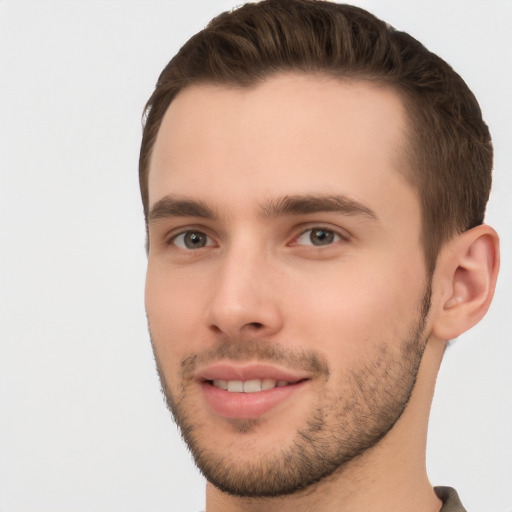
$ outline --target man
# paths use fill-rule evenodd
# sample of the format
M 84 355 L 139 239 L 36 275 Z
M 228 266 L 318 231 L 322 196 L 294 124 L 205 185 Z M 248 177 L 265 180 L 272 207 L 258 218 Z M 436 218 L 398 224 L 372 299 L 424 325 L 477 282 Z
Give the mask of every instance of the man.
M 140 181 L 148 232 L 147 315 L 156 360 L 166 399 L 198 466 L 207 478 L 207 512 L 247 510 L 286 511 L 376 510 L 463 511 L 455 490 L 430 486 L 424 463 L 428 414 L 437 374 L 447 342 L 477 323 L 486 312 L 493 295 L 499 263 L 498 236 L 482 221 L 491 183 L 492 151 L 490 136 L 472 92 L 449 66 L 407 34 L 398 32 L 363 10 L 350 6 L 310 0 L 267 0 L 220 15 L 189 41 L 163 71 L 147 107 L 140 161 Z

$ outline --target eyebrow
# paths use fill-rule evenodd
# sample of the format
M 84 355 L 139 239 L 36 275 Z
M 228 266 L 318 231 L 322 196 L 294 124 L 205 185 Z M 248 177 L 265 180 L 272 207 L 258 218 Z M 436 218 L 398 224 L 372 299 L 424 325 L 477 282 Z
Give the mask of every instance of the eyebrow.
M 269 219 L 286 216 L 301 215 L 325 212 L 332 212 L 350 216 L 362 216 L 378 222 L 377 214 L 368 207 L 344 195 L 305 194 L 285 196 L 281 198 L 267 200 L 260 206 L 263 217 Z M 148 223 L 150 224 L 161 219 L 172 217 L 196 217 L 213 220 L 218 217 L 212 208 L 202 201 L 195 200 L 168 195 L 156 202 L 152 207 L 148 216 Z
M 158 220 L 170 217 L 198 217 L 208 219 L 215 219 L 216 216 L 212 209 L 205 203 L 200 201 L 177 197 L 170 195 L 159 200 L 152 206 L 148 216 L 148 223 L 152 223 Z
M 335 195 L 309 194 L 307 195 L 298 195 L 286 196 L 280 199 L 267 201 L 262 207 L 264 216 L 268 218 L 272 218 L 289 215 L 295 215 L 325 212 L 332 212 L 352 216 L 361 216 L 366 217 L 372 220 L 378 221 L 378 217 L 374 211 L 368 207 L 344 195 Z

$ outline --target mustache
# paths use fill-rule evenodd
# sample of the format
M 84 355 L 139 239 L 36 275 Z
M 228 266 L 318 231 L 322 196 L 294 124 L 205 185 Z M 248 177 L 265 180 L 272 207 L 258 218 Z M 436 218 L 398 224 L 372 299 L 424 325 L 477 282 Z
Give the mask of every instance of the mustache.
M 293 370 L 306 371 L 316 377 L 328 378 L 330 373 L 327 359 L 313 350 L 297 349 L 289 349 L 260 339 L 240 342 L 226 342 L 203 351 L 190 354 L 183 358 L 181 362 L 181 372 L 183 380 L 192 380 L 198 369 L 204 366 L 225 360 L 277 364 Z

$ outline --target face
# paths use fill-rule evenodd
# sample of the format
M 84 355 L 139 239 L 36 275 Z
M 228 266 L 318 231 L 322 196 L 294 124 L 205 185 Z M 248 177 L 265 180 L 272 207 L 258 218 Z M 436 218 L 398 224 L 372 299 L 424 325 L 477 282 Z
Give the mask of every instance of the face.
M 193 85 L 179 94 L 166 113 L 155 144 L 149 175 L 149 256 L 146 292 L 147 315 L 157 364 L 168 403 L 199 466 L 209 481 L 225 492 L 243 496 L 275 496 L 303 489 L 332 473 L 379 442 L 399 418 L 411 394 L 425 342 L 425 320 L 430 298 L 420 237 L 420 206 L 414 191 L 403 178 L 405 123 L 402 105 L 394 91 L 366 82 L 345 82 L 318 76 L 280 75 L 249 89 Z

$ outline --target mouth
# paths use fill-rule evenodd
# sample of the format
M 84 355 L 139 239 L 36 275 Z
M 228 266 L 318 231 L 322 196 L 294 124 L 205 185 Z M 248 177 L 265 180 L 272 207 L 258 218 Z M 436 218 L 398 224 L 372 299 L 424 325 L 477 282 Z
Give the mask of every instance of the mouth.
M 242 419 L 257 418 L 271 411 L 283 409 L 288 405 L 293 403 L 297 393 L 305 388 L 311 381 L 311 376 L 268 365 L 254 364 L 245 365 L 217 364 L 202 370 L 198 376 L 198 381 L 201 386 L 203 398 L 211 413 L 224 418 L 237 418 Z

